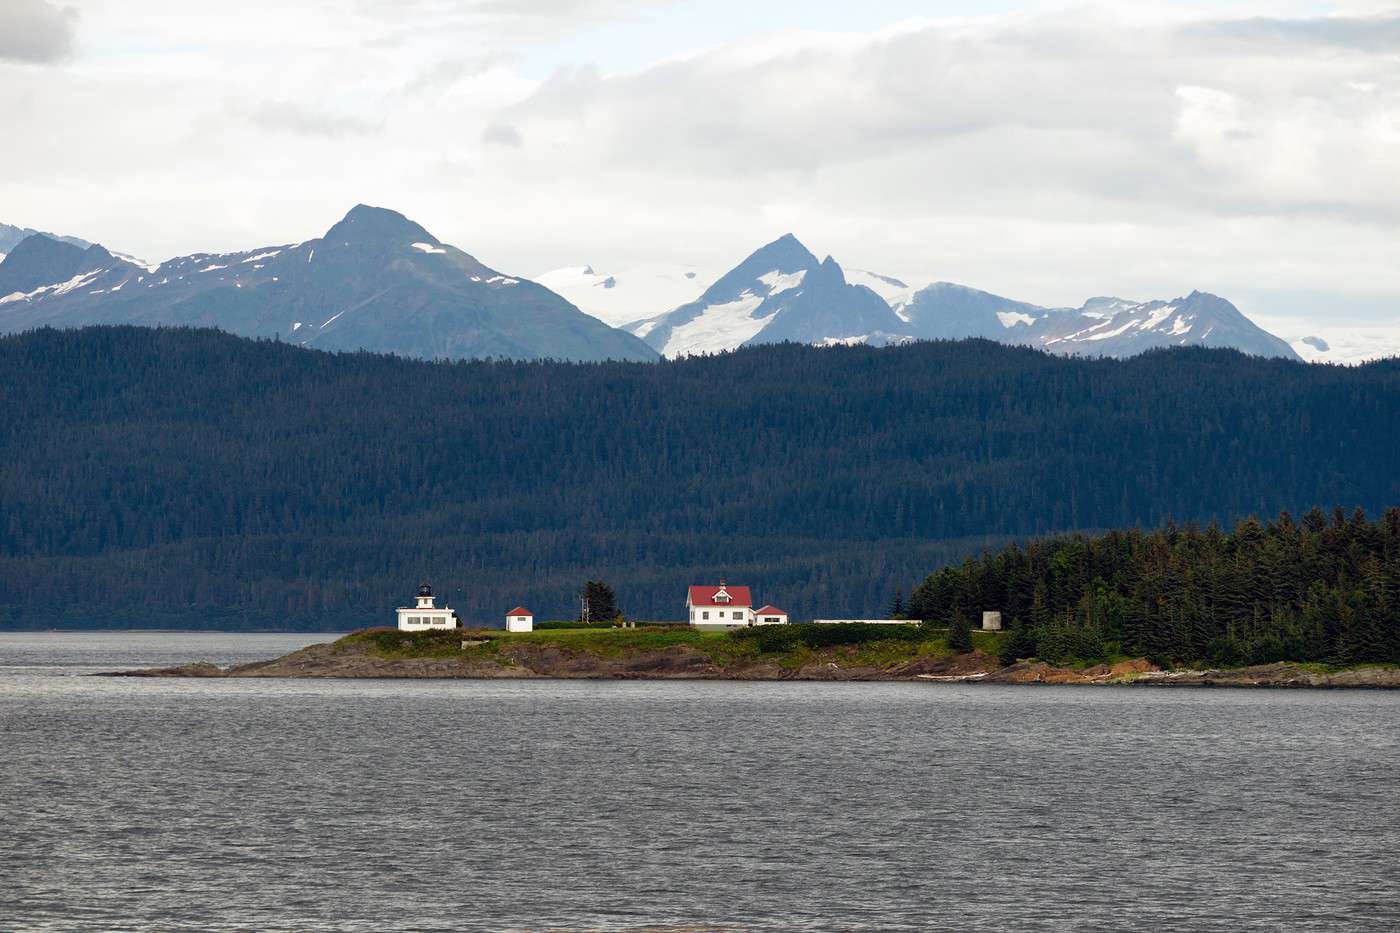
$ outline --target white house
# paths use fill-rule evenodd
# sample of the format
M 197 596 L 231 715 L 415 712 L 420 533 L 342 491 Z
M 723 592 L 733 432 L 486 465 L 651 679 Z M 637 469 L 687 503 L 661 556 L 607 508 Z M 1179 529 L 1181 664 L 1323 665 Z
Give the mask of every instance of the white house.
M 533 614 L 528 610 L 522 607 L 516 607 L 506 615 L 506 631 L 511 632 L 531 632 L 533 628 Z
M 754 616 L 750 588 L 746 586 L 728 586 L 722 581 L 719 586 L 708 586 L 694 585 L 689 587 L 686 604 L 690 626 L 702 630 L 725 630 L 752 625 Z
M 435 629 L 449 630 L 458 628 L 458 621 L 453 610 L 447 607 L 436 608 L 431 586 L 425 582 L 419 588 L 415 607 L 400 607 L 396 610 L 398 630 L 407 631 L 421 631 Z
M 766 605 L 754 613 L 754 625 L 784 625 L 789 624 L 789 616 L 786 611 L 770 605 Z

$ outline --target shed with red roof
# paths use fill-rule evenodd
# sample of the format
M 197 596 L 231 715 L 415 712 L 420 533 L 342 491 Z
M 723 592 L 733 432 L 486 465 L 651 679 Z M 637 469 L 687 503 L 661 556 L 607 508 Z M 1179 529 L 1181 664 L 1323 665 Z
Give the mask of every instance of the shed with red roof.
M 506 630 L 510 632 L 529 632 L 533 630 L 533 614 L 527 609 L 523 607 L 516 607 L 506 615 Z
M 767 605 L 754 612 L 754 625 L 784 625 L 789 623 L 789 615 L 786 611 L 771 605 Z

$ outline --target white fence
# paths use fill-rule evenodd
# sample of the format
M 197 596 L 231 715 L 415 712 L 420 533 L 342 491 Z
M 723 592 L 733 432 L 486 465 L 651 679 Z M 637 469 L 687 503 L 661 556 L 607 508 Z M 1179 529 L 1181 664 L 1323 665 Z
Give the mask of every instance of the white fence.
M 906 625 L 911 623 L 906 620 L 878 619 L 813 619 L 814 624 L 855 624 L 878 625 Z

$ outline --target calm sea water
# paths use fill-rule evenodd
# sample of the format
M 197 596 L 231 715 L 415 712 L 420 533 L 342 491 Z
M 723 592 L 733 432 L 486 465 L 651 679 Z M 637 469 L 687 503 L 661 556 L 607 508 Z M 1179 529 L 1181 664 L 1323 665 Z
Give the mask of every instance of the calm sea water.
M 1251 692 L 904 685 L 635 682 L 153 681 L 83 677 L 94 670 L 202 659 L 226 663 L 276 655 L 316 639 L 309 636 L 0 634 L 0 930 L 728 930 L 1395 929 L 1400 923 L 1400 695 L 1374 692 Z

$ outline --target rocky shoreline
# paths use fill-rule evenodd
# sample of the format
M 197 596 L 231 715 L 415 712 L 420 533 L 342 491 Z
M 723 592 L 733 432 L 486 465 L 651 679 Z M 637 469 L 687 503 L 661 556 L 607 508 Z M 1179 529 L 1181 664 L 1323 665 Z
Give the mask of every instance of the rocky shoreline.
M 547 643 L 513 642 L 488 656 L 466 652 L 457 655 L 420 657 L 385 657 L 365 645 L 343 641 L 307 647 L 277 659 L 224 668 L 205 662 L 162 668 L 114 672 L 101 676 L 173 678 L 583 679 L 689 679 L 694 680 L 920 682 L 930 683 L 1153 686 L 1158 687 L 1323 688 L 1400 689 L 1400 669 L 1380 667 L 1327 670 L 1287 662 L 1224 670 L 1162 670 L 1143 659 L 1083 668 L 1062 668 L 1038 661 L 1025 661 L 1003 667 L 996 658 L 977 652 L 962 655 L 921 657 L 885 666 L 858 663 L 839 652 L 826 652 L 795 665 L 764 658 L 720 661 L 688 644 L 632 651 L 613 657 Z

